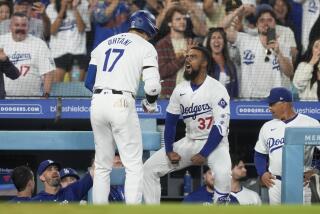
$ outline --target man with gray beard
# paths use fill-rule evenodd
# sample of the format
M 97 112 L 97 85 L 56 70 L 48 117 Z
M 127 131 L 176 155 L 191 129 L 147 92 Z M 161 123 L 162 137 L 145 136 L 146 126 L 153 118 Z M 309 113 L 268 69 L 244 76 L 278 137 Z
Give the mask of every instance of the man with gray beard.
M 52 160 L 46 160 L 41 162 L 38 168 L 37 173 L 44 186 L 44 190 L 39 193 L 31 199 L 31 201 L 38 202 L 56 202 L 60 203 L 79 202 L 82 198 L 86 196 L 89 190 L 93 184 L 92 176 L 93 174 L 93 170 L 87 173 L 79 180 L 72 184 L 71 184 L 64 188 L 61 187 L 60 182 L 61 181 L 59 171 L 61 167 L 59 163 Z

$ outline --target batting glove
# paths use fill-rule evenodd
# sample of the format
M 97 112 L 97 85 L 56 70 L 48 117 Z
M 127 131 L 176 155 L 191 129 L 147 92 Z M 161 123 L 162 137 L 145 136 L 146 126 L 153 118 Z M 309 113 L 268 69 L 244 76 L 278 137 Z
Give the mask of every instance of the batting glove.
M 144 112 L 152 113 L 157 111 L 157 104 L 156 100 L 155 102 L 151 104 L 146 100 L 148 99 L 143 99 L 141 102 L 141 104 L 144 110 Z

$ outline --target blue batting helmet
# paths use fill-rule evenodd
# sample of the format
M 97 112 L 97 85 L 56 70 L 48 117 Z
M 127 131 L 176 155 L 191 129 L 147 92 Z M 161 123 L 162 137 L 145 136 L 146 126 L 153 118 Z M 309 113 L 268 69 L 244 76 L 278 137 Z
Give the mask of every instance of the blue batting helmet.
M 145 10 L 139 10 L 132 14 L 129 20 L 130 22 L 130 29 L 136 29 L 141 30 L 147 34 L 152 38 L 153 37 L 157 34 L 158 30 L 156 26 L 156 21 L 154 15 L 149 12 Z

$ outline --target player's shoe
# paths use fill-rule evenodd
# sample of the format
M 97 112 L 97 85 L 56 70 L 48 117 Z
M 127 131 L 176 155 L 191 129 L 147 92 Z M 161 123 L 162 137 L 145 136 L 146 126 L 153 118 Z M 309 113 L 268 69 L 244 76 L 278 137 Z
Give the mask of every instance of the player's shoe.
M 309 183 L 312 194 L 312 195 L 311 199 L 312 203 L 320 203 L 320 181 L 319 177 L 320 177 L 318 174 L 313 174 L 315 175 L 312 175 L 310 179 L 310 183 Z

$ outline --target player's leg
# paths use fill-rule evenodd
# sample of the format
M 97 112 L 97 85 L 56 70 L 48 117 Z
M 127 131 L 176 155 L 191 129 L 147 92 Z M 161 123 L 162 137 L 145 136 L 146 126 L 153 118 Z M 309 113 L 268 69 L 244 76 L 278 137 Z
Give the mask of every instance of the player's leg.
M 112 165 L 115 151 L 115 147 L 113 143 L 113 139 L 112 135 L 111 128 L 106 118 L 105 110 L 110 110 L 108 101 L 105 96 L 99 94 L 93 95 L 94 97 L 92 101 L 91 108 L 90 117 L 92 129 L 93 129 L 95 145 L 95 166 L 93 188 L 93 204 L 103 204 L 108 203 L 108 197 L 110 190 L 110 174 L 112 169 Z
M 137 204 L 142 202 L 142 189 L 143 169 L 142 155 L 143 151 L 141 131 L 138 117 L 135 106 L 135 101 L 131 95 L 125 96 L 120 96 L 114 95 L 119 99 L 115 102 L 124 104 L 123 108 L 119 107 L 115 107 L 114 118 L 112 124 L 113 135 L 118 148 L 121 159 L 126 171 L 125 190 L 125 198 L 127 204 Z
M 170 172 L 182 169 L 192 164 L 190 159 L 194 155 L 200 150 L 203 144 L 199 143 L 200 144 L 195 145 L 195 143 L 187 140 L 187 138 L 183 138 L 175 143 L 173 150 L 178 153 L 181 157 L 179 164 L 172 164 L 167 157 L 164 147 L 151 156 L 144 164 L 143 168 L 144 172 L 143 185 L 143 192 L 144 200 L 146 204 L 159 204 L 161 197 L 161 191 L 160 178 Z
M 281 180 L 277 179 L 275 179 L 273 180 L 275 184 L 270 188 L 269 188 L 268 192 L 269 194 L 269 203 L 270 205 L 274 205 L 281 204 Z
M 228 202 L 223 200 L 229 200 L 229 194 L 231 190 L 231 160 L 229 152 L 229 146 L 228 144 L 222 143 L 223 144 L 219 144 L 217 148 L 208 156 L 208 166 L 211 168 L 214 175 L 214 189 L 215 189 L 213 201 L 216 203 L 219 203 Z

